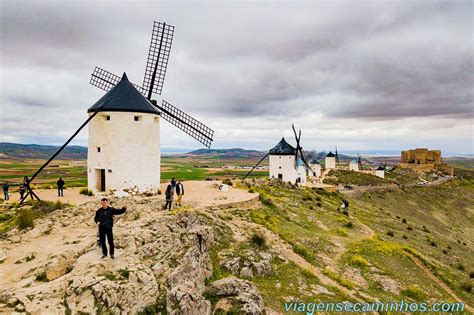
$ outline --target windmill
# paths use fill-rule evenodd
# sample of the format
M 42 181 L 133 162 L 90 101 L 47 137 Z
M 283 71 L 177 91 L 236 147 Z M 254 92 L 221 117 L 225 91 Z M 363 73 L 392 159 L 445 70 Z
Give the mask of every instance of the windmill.
M 189 115 L 164 100 L 159 105 L 156 100 L 152 100 L 153 93 L 161 95 L 174 33 L 174 26 L 167 24 L 154 21 L 149 51 L 142 86 L 133 84 L 133 87 L 144 96 L 149 104 L 144 105 L 154 107 L 157 114 L 167 121 L 209 148 L 213 140 L 213 130 Z M 65 148 L 90 121 L 99 114 L 102 104 L 94 108 L 89 109 L 90 114 L 88 118 L 60 148 L 29 178 L 25 176 L 24 184 L 27 188 L 27 194 L 21 199 L 20 203 L 23 203 L 28 196 L 40 200 L 38 196 L 32 190 L 30 184 L 45 167 Z M 123 81 L 129 84 L 128 79 L 125 74 L 121 77 L 98 67 L 95 67 L 89 83 L 107 92 L 106 96 Z
M 362 170 L 362 163 L 360 154 L 358 154 L 358 164 L 359 170 Z
M 296 142 L 296 148 L 293 147 L 286 142 L 284 138 L 273 148 L 267 152 L 249 172 L 245 175 L 243 179 L 246 179 L 257 166 L 268 156 L 278 156 L 289 157 L 294 156 L 294 160 L 291 166 L 293 172 L 297 170 L 299 162 L 303 164 L 307 169 L 311 169 L 305 159 L 302 148 L 300 144 L 301 136 L 301 130 L 297 133 L 293 124 L 292 126 Z M 278 178 L 283 179 L 283 174 L 281 174 L 282 176 Z

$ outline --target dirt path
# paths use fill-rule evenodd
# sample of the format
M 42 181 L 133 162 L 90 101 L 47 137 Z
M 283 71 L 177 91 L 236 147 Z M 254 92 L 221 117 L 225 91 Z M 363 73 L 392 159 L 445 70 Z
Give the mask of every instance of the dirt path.
M 452 298 L 458 302 L 462 303 L 465 305 L 465 309 L 469 311 L 470 313 L 474 313 L 474 309 L 470 307 L 470 306 L 457 296 L 453 290 L 433 274 L 431 270 L 427 267 L 416 257 L 410 253 L 406 252 L 405 253 L 422 271 L 438 285 L 444 289 Z

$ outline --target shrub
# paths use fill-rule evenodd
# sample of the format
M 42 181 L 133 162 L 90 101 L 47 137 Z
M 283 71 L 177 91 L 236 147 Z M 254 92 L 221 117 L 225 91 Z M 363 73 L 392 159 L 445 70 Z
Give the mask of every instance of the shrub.
M 270 207 L 274 207 L 275 206 L 271 198 L 267 195 L 263 193 L 261 193 L 259 198 L 262 203 L 263 204 Z
M 418 301 L 424 300 L 425 297 L 423 292 L 418 288 L 415 286 L 409 286 L 401 291 L 401 295 L 412 299 Z
M 465 282 L 460 285 L 462 286 L 460 286 L 462 290 L 466 292 L 471 293 L 472 289 L 472 284 L 469 282 Z
M 410 225 L 409 227 L 408 225 L 407 230 L 412 231 L 413 229 Z
M 105 278 L 111 281 L 115 281 L 116 279 L 116 277 L 114 273 L 112 272 L 106 272 L 104 275 Z
M 11 214 L 3 213 L 1 214 L 0 215 L 0 223 L 5 222 L 11 219 L 12 217 L 12 215 Z
M 93 196 L 93 192 L 86 187 L 84 187 L 80 189 L 79 193 L 83 195 L 89 196 Z
M 343 213 L 341 214 L 347 215 L 345 216 L 349 217 L 349 212 L 347 210 L 345 210 L 341 212 Z
M 403 235 L 402 237 L 403 239 L 407 239 L 409 238 L 405 235 Z
M 265 247 L 266 245 L 266 239 L 264 235 L 259 233 L 253 233 L 250 239 L 250 241 L 251 243 L 256 245 L 260 247 Z
M 315 200 L 320 202 L 322 200 L 321 197 L 317 196 L 316 198 L 317 199 Z
M 118 272 L 122 277 L 122 278 L 127 279 L 129 278 L 129 275 L 130 273 L 128 269 L 119 269 Z
M 442 253 L 446 255 L 447 253 L 448 255 L 448 252 L 445 248 L 444 250 L 443 248 Z
M 353 224 L 351 221 L 349 221 L 343 225 L 348 228 L 353 228 L 354 225 Z
M 469 275 L 469 276 L 472 280 L 474 277 L 474 273 L 472 270 Z
M 337 229 L 336 233 L 341 236 L 347 237 L 348 235 L 348 233 L 346 232 L 347 231 L 341 228 L 340 228 L 338 229 Z
M 255 190 L 252 188 L 251 188 L 247 191 L 250 193 L 255 193 Z
M 402 223 L 407 223 L 407 221 L 404 217 L 402 220 Z
M 231 180 L 227 178 L 223 180 L 222 183 L 230 186 L 233 186 L 233 184 Z
M 430 243 L 431 246 L 436 247 L 437 247 L 437 246 L 436 242 L 432 241 Z
M 310 210 L 314 210 L 314 208 L 311 204 L 309 207 Z
M 356 266 L 362 267 L 366 267 L 369 266 L 369 262 L 366 259 L 359 255 L 354 255 L 356 256 L 352 256 L 350 260 L 350 264 Z
M 34 214 L 31 209 L 22 209 L 19 214 L 17 218 L 17 225 L 20 230 L 23 229 L 30 227 L 34 227 Z
M 322 203 L 321 202 L 317 202 L 316 206 L 317 205 L 319 207 L 323 206 L 322 205 Z
M 312 258 L 310 252 L 303 246 L 299 244 L 292 244 L 293 251 L 297 254 L 301 256 L 307 260 L 309 260 Z
M 459 263 L 457 267 L 458 270 L 463 271 L 465 270 L 465 268 L 463 264 L 461 263 Z
M 386 234 L 391 237 L 394 237 L 394 232 L 392 231 L 387 231 L 387 233 Z
M 34 201 L 32 205 L 31 209 L 41 213 L 43 214 L 47 214 L 55 210 L 59 209 L 63 209 L 68 204 L 60 202 L 59 200 L 55 202 L 47 201 Z

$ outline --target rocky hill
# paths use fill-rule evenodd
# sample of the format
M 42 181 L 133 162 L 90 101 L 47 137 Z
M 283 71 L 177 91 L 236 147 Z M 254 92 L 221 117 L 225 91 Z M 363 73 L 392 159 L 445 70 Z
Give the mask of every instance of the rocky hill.
M 284 313 L 283 303 L 293 301 L 421 301 L 462 301 L 472 306 L 473 246 L 474 179 L 467 177 L 428 187 L 414 187 L 408 190 L 383 189 L 346 195 L 262 180 L 238 183 L 240 188 L 260 193 L 260 200 L 252 203 L 195 208 L 185 207 L 170 213 L 160 210 L 162 205 L 155 196 L 112 199 L 114 207 L 128 206 L 127 214 L 117 217 L 114 229 L 117 251 L 115 260 L 100 258 L 100 251 L 96 245 L 96 228 L 92 221 L 96 202 L 58 210 L 36 221 L 35 228 L 20 231 L 15 229 L 4 234 L 0 244 L 4 254 L 1 265 L 0 298 L 4 311 L 62 313 L 95 312 L 133 313 L 208 314 L 222 312 L 256 314 Z M 339 208 L 343 199 L 350 200 L 349 212 Z

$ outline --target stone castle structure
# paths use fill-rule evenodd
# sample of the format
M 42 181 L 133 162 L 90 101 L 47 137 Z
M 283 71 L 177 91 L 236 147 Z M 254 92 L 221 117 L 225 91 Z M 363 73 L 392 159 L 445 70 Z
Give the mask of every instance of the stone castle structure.
M 414 170 L 419 172 L 438 171 L 448 174 L 452 176 L 454 171 L 452 167 L 442 161 L 441 154 L 441 150 L 429 150 L 426 148 L 417 148 L 413 150 L 402 151 L 401 154 L 400 167 L 405 168 L 410 168 Z

